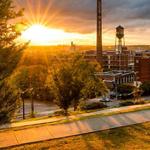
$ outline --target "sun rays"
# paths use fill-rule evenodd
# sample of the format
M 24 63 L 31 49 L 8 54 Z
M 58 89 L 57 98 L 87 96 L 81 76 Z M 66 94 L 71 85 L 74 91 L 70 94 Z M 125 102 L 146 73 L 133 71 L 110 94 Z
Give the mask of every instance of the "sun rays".
M 88 37 L 87 39 L 87 35 L 83 35 L 78 33 L 72 33 L 66 32 L 63 30 L 51 28 L 45 26 L 41 24 L 34 24 L 30 26 L 26 29 L 26 30 L 22 32 L 22 39 L 26 41 L 30 41 L 30 44 L 33 45 L 53 45 L 66 44 L 64 45 L 70 44 L 70 43 L 72 39 L 81 43 L 82 41 L 83 43 L 85 38 L 87 43 L 89 37 L 93 38 L 93 34 L 88 35 Z
M 50 26 L 49 22 L 56 16 L 56 14 L 60 13 L 57 11 L 51 11 L 51 7 L 53 2 L 52 0 L 46 0 L 47 3 L 43 3 L 42 0 L 23 0 L 25 1 L 19 0 L 15 0 L 15 4 L 20 8 L 25 7 L 24 20 L 28 26 L 29 26 L 33 24 L 40 24 L 45 25 L 45 26 L 49 24 Z M 49 15 L 49 13 L 50 11 L 51 12 L 50 14 L 52 15 Z
M 59 19 L 60 17 L 64 17 L 60 6 L 59 9 L 55 9 L 54 4 L 54 0 L 44 0 L 23 0 L 25 1 L 19 0 L 15 0 L 16 4 L 19 8 L 25 7 L 24 17 L 23 15 L 22 19 L 22 25 L 20 25 L 19 29 L 21 30 L 22 34 L 21 39 L 20 37 L 20 42 L 29 41 L 30 41 L 30 45 L 70 45 L 71 41 L 73 41 L 78 45 L 95 45 L 96 43 L 96 34 L 95 32 L 91 33 L 79 33 L 81 32 L 76 33 L 69 29 L 69 28 L 70 27 L 66 28 L 66 19 L 63 23 L 63 19 Z M 113 36 L 109 36 L 109 40 L 104 34 L 104 38 L 112 43 Z M 67 29 L 67 31 L 64 30 Z M 83 28 L 85 27 L 80 27 Z M 71 32 L 66 32 L 69 31 Z

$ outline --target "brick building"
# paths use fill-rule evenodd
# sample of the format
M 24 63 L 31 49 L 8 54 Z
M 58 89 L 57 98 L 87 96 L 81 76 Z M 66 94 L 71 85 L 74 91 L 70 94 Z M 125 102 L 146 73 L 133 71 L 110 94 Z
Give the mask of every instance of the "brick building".
M 134 54 L 133 52 L 128 50 L 125 47 L 121 53 L 116 52 L 115 50 L 109 51 L 103 51 L 103 63 L 102 61 L 104 71 L 117 70 L 134 70 Z M 92 61 L 96 60 L 96 51 L 92 51 L 92 50 L 90 51 L 86 51 L 85 54 L 85 59 L 88 61 Z
M 146 57 L 145 53 L 140 53 L 142 54 L 138 53 L 137 55 L 136 53 L 135 60 L 135 71 L 137 74 L 137 80 L 141 82 L 143 82 L 150 81 L 150 56 L 147 55 Z
M 134 56 L 133 52 L 128 50 L 125 48 L 124 48 L 121 53 L 119 53 L 115 51 L 105 51 L 103 54 L 103 66 L 104 70 L 107 70 L 105 71 L 110 70 L 133 70 L 134 64 Z

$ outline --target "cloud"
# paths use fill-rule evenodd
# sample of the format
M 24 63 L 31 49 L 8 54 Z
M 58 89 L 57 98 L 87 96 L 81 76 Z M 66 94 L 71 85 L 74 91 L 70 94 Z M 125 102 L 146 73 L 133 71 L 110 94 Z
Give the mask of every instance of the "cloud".
M 26 12 L 25 13 L 33 19 L 38 17 L 36 16 L 40 16 L 41 20 L 43 18 L 44 20 L 49 26 L 57 28 L 62 28 L 67 31 L 69 32 L 73 32 L 88 33 L 95 32 L 96 26 L 96 0 L 15 0 L 19 5 L 20 3 L 20 7 L 24 7 L 26 8 Z M 129 33 L 130 31 L 135 34 L 135 32 L 140 31 L 144 31 L 145 28 L 149 28 L 150 26 L 150 0 L 103 0 L 103 24 L 104 32 L 108 32 L 113 33 L 116 26 L 121 24 L 121 25 L 125 26 L 128 30 Z

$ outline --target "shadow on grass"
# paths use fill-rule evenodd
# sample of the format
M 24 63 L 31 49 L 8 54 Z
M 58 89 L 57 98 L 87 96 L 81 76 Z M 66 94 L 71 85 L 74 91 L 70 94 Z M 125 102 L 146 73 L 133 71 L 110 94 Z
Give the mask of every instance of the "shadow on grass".
M 127 146 L 129 141 L 131 141 L 136 138 L 137 135 L 138 140 L 142 140 L 142 137 L 138 137 L 139 136 L 135 133 L 137 132 L 139 133 L 140 131 L 140 135 L 146 134 L 146 131 L 145 126 L 141 125 L 136 125 L 128 127 L 122 127 L 123 125 L 127 126 L 131 124 L 135 124 L 137 123 L 136 120 L 137 118 L 127 116 L 130 114 L 125 114 L 127 115 L 114 115 L 118 117 L 113 118 L 115 117 L 113 116 L 107 117 L 107 119 L 99 118 L 94 118 L 96 119 L 97 119 L 97 123 L 100 124 L 99 127 L 103 129 L 102 125 L 103 126 L 110 128 L 113 128 L 114 125 L 114 127 L 120 126 L 120 127 L 116 129 L 106 130 L 107 131 L 96 132 L 92 134 L 86 135 L 81 136 L 86 146 L 86 150 L 90 150 L 109 149 L 117 149 L 124 148 L 125 144 Z M 87 119 L 87 123 L 85 123 L 85 127 L 86 126 L 92 130 L 93 129 L 98 129 L 98 126 L 99 125 L 95 125 L 96 122 L 93 117 L 92 119 Z M 93 141 L 92 137 L 98 141 L 102 143 L 101 149 L 100 147 L 95 147 L 95 146 L 92 141 Z M 76 125 L 76 127 L 82 132 L 83 129 L 80 128 L 80 125 L 77 120 Z M 143 117 L 144 116 L 139 114 L 138 117 L 142 119 L 145 118 L 146 120 L 147 116 Z M 144 142 L 148 142 L 147 138 Z M 103 123 L 99 123 L 100 120 Z M 137 144 L 139 144 L 138 142 Z M 134 141 L 133 142 L 134 144 Z
M 76 149 L 85 150 L 117 150 L 133 148 L 134 149 L 138 147 L 142 148 L 141 149 L 149 146 L 150 148 L 150 145 L 148 145 L 150 134 L 150 123 L 146 126 L 145 124 L 133 125 L 135 126 L 121 127 L 126 123 L 127 126 L 129 122 L 133 124 L 137 122 L 135 121 L 140 118 L 143 119 L 148 117 L 141 114 L 136 115 L 136 118 L 134 113 L 131 115 L 128 114 L 122 115 L 123 114 L 104 117 L 91 118 L 79 121 L 71 122 L 72 123 L 63 124 L 63 127 L 65 127 L 66 132 L 70 133 L 74 133 L 75 135 L 80 134 L 81 134 L 80 136 L 76 136 L 54 140 L 48 141 L 43 142 L 24 146 L 25 147 L 24 149 L 30 150 L 35 149 L 39 150 L 43 149 L 44 150 L 48 149 L 61 150 L 78 150 Z M 91 132 L 95 131 L 94 133 L 82 135 L 83 133 L 87 133 L 88 132 L 86 131 Z M 116 128 L 114 127 L 121 126 L 120 128 Z M 106 131 L 102 131 L 98 132 L 97 131 L 102 130 L 101 129 Z M 60 126 L 57 130 L 61 130 Z M 108 129 L 110 128 L 114 128 L 116 129 Z

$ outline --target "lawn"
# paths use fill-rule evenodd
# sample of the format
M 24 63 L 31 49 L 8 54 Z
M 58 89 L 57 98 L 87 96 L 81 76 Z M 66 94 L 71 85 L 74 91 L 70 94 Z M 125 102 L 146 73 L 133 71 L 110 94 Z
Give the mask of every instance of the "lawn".
M 61 139 L 46 141 L 33 144 L 32 144 L 25 145 L 17 147 L 8 149 L 11 150 L 59 150 L 78 150 L 76 149 L 83 150 L 149 150 L 150 148 L 150 122 L 142 124 L 129 126 L 127 127 L 118 128 L 105 131 L 98 132 L 77 136 Z

